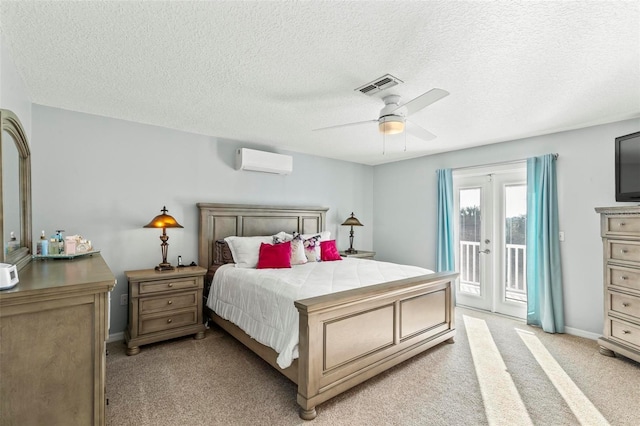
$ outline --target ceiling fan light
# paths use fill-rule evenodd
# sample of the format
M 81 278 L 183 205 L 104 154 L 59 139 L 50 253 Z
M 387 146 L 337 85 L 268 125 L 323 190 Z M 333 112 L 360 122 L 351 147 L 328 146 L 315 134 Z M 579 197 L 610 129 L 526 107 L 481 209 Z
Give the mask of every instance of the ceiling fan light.
M 380 120 L 379 125 L 379 129 L 380 133 L 387 135 L 402 133 L 404 130 L 405 125 L 404 121 L 394 118 L 386 120 Z

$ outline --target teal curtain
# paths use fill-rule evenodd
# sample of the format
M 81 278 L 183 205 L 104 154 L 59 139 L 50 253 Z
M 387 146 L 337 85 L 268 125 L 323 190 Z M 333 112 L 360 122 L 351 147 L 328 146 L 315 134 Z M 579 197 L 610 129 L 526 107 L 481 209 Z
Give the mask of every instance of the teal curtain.
M 549 154 L 542 156 L 527 159 L 527 231 L 526 246 L 527 268 L 527 324 L 539 326 L 546 332 L 553 333 L 564 333 L 564 316 L 563 293 L 559 239 L 558 206 L 556 176 L 556 155 Z
M 439 169 L 437 172 L 438 179 L 437 204 L 437 251 L 436 268 L 437 272 L 455 270 L 454 261 L 454 231 L 453 196 L 453 186 L 452 173 L 451 169 Z

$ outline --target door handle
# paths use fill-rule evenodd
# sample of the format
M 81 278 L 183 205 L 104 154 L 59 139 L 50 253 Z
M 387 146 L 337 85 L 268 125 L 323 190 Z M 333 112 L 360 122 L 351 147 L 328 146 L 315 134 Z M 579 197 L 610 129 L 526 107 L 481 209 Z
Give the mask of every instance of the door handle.
M 479 253 L 488 254 L 490 253 L 490 250 L 488 249 L 484 249 L 486 250 L 479 251 Z

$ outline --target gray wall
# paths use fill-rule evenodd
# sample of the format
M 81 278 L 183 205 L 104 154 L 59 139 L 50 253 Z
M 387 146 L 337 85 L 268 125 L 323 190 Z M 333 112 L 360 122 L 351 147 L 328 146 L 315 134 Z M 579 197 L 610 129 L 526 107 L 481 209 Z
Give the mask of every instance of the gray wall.
M 373 240 L 378 259 L 408 263 L 435 269 L 436 249 L 436 203 L 437 177 L 435 171 L 440 168 L 458 168 L 516 160 L 548 153 L 559 153 L 557 168 L 560 228 L 565 232 L 565 241 L 561 243 L 566 323 L 570 332 L 584 335 L 601 334 L 603 325 L 602 250 L 599 227 L 599 216 L 594 212 L 595 207 L 621 205 L 626 203 L 615 203 L 614 182 L 614 138 L 640 130 L 640 118 L 620 122 L 442 154 L 378 166 L 374 168 L 373 192 L 375 219 Z
M 27 91 L 21 78 L 18 73 L 8 48 L 0 38 L 0 108 L 7 109 L 13 111 L 19 118 L 29 140 L 31 135 L 31 101 Z
M 235 170 L 235 149 L 252 145 L 147 125 L 42 106 L 34 104 L 32 110 L 33 230 L 36 237 L 43 229 L 49 236 L 57 229 L 65 229 L 65 235 L 79 234 L 91 240 L 101 253 L 116 276 L 118 284 L 112 294 L 111 334 L 123 331 L 127 321 L 126 306 L 120 306 L 120 295 L 128 291 L 123 271 L 152 268 L 161 261 L 159 230 L 142 228 L 166 205 L 169 211 L 185 229 L 168 229 L 169 241 L 168 260 L 175 265 L 179 254 L 187 264 L 197 260 L 198 213 L 196 203 L 207 202 L 323 206 L 328 207 L 328 230 L 337 238 L 339 249 L 348 248 L 348 228 L 339 226 L 353 210 L 365 226 L 355 231 L 357 248 L 372 249 L 373 213 L 372 189 L 373 167 L 293 153 L 293 174 L 286 176 Z

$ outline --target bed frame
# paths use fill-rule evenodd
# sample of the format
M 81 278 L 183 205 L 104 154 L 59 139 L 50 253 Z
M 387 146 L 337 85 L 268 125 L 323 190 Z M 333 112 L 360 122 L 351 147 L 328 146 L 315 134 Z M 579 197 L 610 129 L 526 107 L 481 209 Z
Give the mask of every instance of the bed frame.
M 413 356 L 445 341 L 452 343 L 456 332 L 452 292 L 457 273 L 436 273 L 390 282 L 296 301 L 295 305 L 299 312 L 299 358 L 288 368 L 282 369 L 276 364 L 277 352 L 258 343 L 233 324 L 221 318 L 205 306 L 205 315 L 298 385 L 297 401 L 301 408 L 300 417 L 306 420 L 315 419 L 317 405 Z M 306 234 L 324 230 L 327 208 L 309 207 L 291 207 L 198 203 L 200 214 L 199 249 L 199 265 L 208 267 L 212 277 L 224 257 L 219 251 L 222 246 L 219 241 L 225 237 L 234 235 L 241 236 L 271 235 L 281 231 L 291 232 L 295 231 Z

